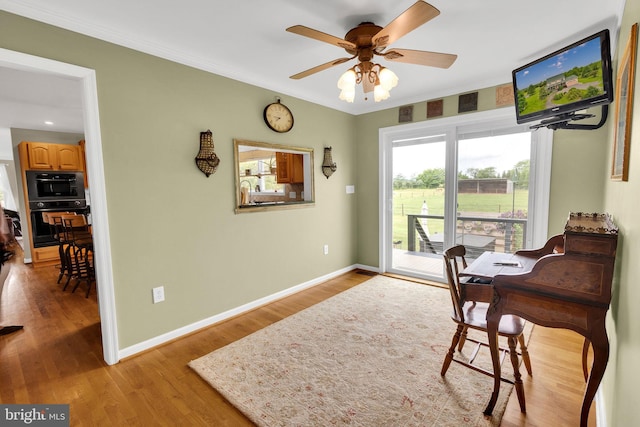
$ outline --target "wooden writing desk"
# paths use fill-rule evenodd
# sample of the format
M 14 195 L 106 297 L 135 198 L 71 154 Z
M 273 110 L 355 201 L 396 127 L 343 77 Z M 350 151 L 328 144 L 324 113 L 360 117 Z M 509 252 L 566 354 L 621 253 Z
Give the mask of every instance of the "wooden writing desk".
M 528 272 L 510 275 L 512 269 L 496 271 L 492 281 L 494 293 L 487 315 L 487 325 L 494 372 L 494 389 L 484 413 L 490 416 L 498 398 L 501 370 L 498 349 L 498 336 L 497 331 L 501 316 L 505 314 L 514 314 L 539 325 L 573 330 L 585 337 L 593 346 L 594 358 L 583 401 L 580 426 L 586 427 L 590 407 L 607 365 L 609 353 L 609 344 L 605 326 L 605 319 L 611 299 L 611 287 L 617 243 L 618 230 L 607 215 L 571 213 L 565 227 L 563 253 L 556 254 L 541 250 L 520 251 L 516 254 L 532 256 L 535 261 Z M 548 249 L 557 245 L 557 235 L 544 246 Z M 489 275 L 492 266 L 474 266 L 475 271 L 485 268 Z M 516 372 L 516 391 L 520 373 Z

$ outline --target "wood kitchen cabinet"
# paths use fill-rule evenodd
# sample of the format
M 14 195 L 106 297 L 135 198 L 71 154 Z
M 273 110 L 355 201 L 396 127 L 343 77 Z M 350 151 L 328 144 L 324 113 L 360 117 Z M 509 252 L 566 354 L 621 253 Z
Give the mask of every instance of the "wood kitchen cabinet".
M 304 178 L 303 155 L 299 154 L 279 152 L 276 152 L 277 176 L 277 183 L 281 184 L 284 183 L 290 183 L 292 184 L 304 182 Z
M 20 154 L 26 157 L 25 166 L 31 170 L 69 170 L 78 171 L 83 170 L 83 165 L 80 146 L 63 144 L 57 144 L 41 142 L 22 142 L 20 145 Z

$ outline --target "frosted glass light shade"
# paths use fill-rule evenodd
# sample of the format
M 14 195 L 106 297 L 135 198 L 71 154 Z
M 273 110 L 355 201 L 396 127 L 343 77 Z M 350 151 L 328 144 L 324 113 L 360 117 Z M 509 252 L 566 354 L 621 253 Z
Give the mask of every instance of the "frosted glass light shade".
M 384 68 L 380 71 L 379 76 L 380 84 L 385 90 L 389 91 L 398 84 L 398 78 L 395 73 L 387 68 Z
M 374 100 L 375 102 L 379 102 L 388 98 L 389 98 L 390 94 L 388 90 L 384 88 L 381 84 L 374 86 Z
M 337 87 L 342 90 L 348 89 L 355 88 L 356 82 L 356 74 L 353 69 L 349 69 L 344 73 L 342 75 L 338 80 Z
M 355 87 L 350 87 L 352 88 L 348 88 L 342 89 L 342 90 L 339 96 L 339 99 L 351 103 L 353 103 L 355 98 Z

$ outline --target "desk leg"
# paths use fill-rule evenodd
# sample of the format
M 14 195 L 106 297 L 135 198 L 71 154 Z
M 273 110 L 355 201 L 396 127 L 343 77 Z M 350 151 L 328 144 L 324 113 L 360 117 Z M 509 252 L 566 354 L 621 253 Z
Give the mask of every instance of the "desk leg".
M 498 328 L 501 317 L 501 313 L 497 311 L 493 305 L 495 301 L 489 309 L 487 316 L 487 327 L 489 346 L 493 365 L 494 387 L 490 400 L 484 412 L 485 415 L 491 415 L 499 395 L 501 378 L 501 370 L 499 353 L 498 332 Z
M 609 356 L 609 344 L 608 337 L 606 332 L 604 315 L 602 318 L 598 319 L 593 326 L 592 331 L 592 335 L 590 340 L 593 348 L 594 358 L 590 375 L 587 384 L 582 405 L 580 427 L 587 427 L 587 422 L 590 408 L 598 387 L 601 381 L 605 371 Z
M 585 381 L 585 384 L 588 380 L 589 375 L 587 363 L 588 355 L 589 348 L 591 343 L 590 343 L 589 339 L 585 337 L 583 345 L 582 354 L 582 361 L 583 373 Z

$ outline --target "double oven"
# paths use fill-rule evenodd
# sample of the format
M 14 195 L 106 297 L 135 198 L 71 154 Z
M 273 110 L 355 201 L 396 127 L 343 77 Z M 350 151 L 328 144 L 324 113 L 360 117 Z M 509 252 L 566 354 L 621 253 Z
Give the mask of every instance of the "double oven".
M 60 211 L 75 212 L 79 214 L 86 214 L 88 210 L 84 186 L 84 176 L 82 172 L 34 171 L 36 170 L 26 171 L 26 178 L 29 210 L 31 215 L 32 237 L 34 247 L 43 247 L 57 244 L 50 225 L 44 221 L 42 213 L 52 211 Z

